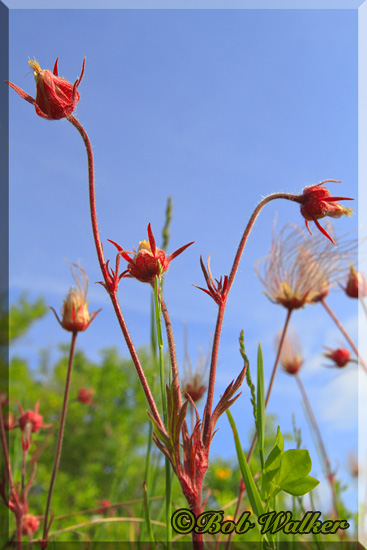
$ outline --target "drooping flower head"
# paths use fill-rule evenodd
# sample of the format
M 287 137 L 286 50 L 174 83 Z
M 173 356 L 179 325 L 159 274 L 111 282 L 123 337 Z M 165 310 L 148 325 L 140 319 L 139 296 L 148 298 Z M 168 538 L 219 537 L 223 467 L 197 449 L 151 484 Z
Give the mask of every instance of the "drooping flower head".
M 344 348 L 339 348 L 333 349 L 325 346 L 326 351 L 328 352 L 324 353 L 324 357 L 325 357 L 332 360 L 333 362 L 333 366 L 340 368 L 344 367 L 345 366 L 351 361 L 350 356 L 350 352 L 348 349 Z
M 345 260 L 354 256 L 357 247 L 355 240 L 340 240 L 337 249 L 333 246 L 320 235 L 309 237 L 298 227 L 293 224 L 287 224 L 276 236 L 273 232 L 272 244 L 268 256 L 258 261 L 255 265 L 255 270 L 266 289 L 265 293 L 274 303 L 278 303 L 290 310 L 300 308 L 308 304 L 313 304 L 326 296 L 331 286 L 345 276 Z M 328 230 L 333 234 L 332 227 L 329 223 Z M 259 267 L 261 263 L 263 266 L 261 275 Z
M 289 374 L 293 375 L 297 374 L 303 364 L 302 347 L 300 341 L 296 332 L 294 329 L 288 329 L 287 333 L 284 339 L 281 351 L 280 358 L 280 362 L 282 366 L 283 370 Z M 282 334 L 278 333 L 275 344 L 278 349 L 281 335 Z
M 156 276 L 160 276 L 168 270 L 170 262 L 180 254 L 188 247 L 194 243 L 192 241 L 178 249 L 167 257 L 164 251 L 156 247 L 154 236 L 151 229 L 150 222 L 147 229 L 149 240 L 140 241 L 137 251 L 132 258 L 127 251 L 123 250 L 121 246 L 111 240 L 108 241 L 115 245 L 121 255 L 128 263 L 127 270 L 122 273 L 120 277 L 126 277 L 135 278 L 142 282 L 153 284 Z
M 85 57 L 83 61 L 82 70 L 80 75 L 73 85 L 65 79 L 58 76 L 58 58 L 57 58 L 52 72 L 48 69 L 42 70 L 37 60 L 29 60 L 29 64 L 33 71 L 36 84 L 36 99 L 33 98 L 23 90 L 13 83 L 5 81 L 12 88 L 24 99 L 35 106 L 36 113 L 41 117 L 52 120 L 56 120 L 70 116 L 74 110 L 80 97 L 77 89 L 82 79 L 84 73 Z
M 95 393 L 95 389 L 93 388 L 80 388 L 77 395 L 77 400 L 81 403 L 87 405 L 89 405 L 94 404 L 93 397 Z
M 335 197 L 331 196 L 330 192 L 323 185 L 328 182 L 342 183 L 337 180 L 326 180 L 318 184 L 311 186 L 305 187 L 302 194 L 299 199 L 301 206 L 301 213 L 305 220 L 307 229 L 311 232 L 309 228 L 308 221 L 314 221 L 318 229 L 335 245 L 334 241 L 324 228 L 319 224 L 318 220 L 326 217 L 339 218 L 344 215 L 349 216 L 353 210 L 338 204 L 337 200 L 353 200 L 355 199 L 339 196 Z
M 31 540 L 34 536 L 34 534 L 38 529 L 40 525 L 40 522 L 37 517 L 32 514 L 25 514 L 22 518 L 22 535 L 27 535 Z
M 188 398 L 188 395 L 194 403 L 199 402 L 207 390 L 208 385 L 207 366 L 207 357 L 204 357 L 200 351 L 198 360 L 194 370 L 192 367 L 188 353 L 186 356 L 186 360 L 184 364 L 184 375 L 181 386 L 184 397 Z
M 70 264 L 70 268 L 77 287 L 71 287 L 67 296 L 64 302 L 61 315 L 62 317 L 61 321 L 53 308 L 51 308 L 60 324 L 65 330 L 72 332 L 85 331 L 89 326 L 99 312 L 99 310 L 90 314 L 89 315 L 87 298 L 88 284 L 88 278 L 86 272 L 80 265 Z M 76 268 L 80 270 L 80 278 L 78 275 Z
M 345 292 L 348 296 L 352 298 L 356 298 L 360 297 L 363 298 L 367 296 L 367 282 L 362 273 L 356 270 L 354 266 L 351 264 L 349 271 L 348 277 L 346 283 L 346 287 L 344 288 Z
M 51 426 L 51 424 L 43 424 L 43 416 L 38 413 L 39 409 L 39 400 L 35 406 L 34 410 L 29 410 L 25 412 L 20 404 L 18 404 L 19 410 L 21 415 L 17 420 L 17 424 L 22 432 L 21 441 L 22 439 L 22 447 L 26 452 L 29 448 L 32 441 L 32 433 L 38 433 L 41 428 L 47 428 Z

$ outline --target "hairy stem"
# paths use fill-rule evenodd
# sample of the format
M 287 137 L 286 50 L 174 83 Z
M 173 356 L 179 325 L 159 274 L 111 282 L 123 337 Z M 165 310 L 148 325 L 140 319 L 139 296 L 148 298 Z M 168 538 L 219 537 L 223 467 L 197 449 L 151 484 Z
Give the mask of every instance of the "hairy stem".
M 94 172 L 94 166 L 93 153 L 90 141 L 86 132 L 83 127 L 73 115 L 68 116 L 69 122 L 78 130 L 83 140 L 86 149 L 88 161 L 89 194 L 90 204 L 90 209 L 93 235 L 99 263 L 110 298 L 112 303 L 121 329 L 136 369 L 153 416 L 156 421 L 164 431 L 164 427 L 161 419 L 148 383 L 142 368 L 129 333 L 116 296 L 116 291 L 110 290 L 109 281 L 109 274 L 105 263 L 102 246 L 99 234 L 96 210 Z
M 43 540 L 47 541 L 49 528 L 48 523 L 48 518 L 50 510 L 53 489 L 60 460 L 62 448 L 67 411 L 68 398 L 69 394 L 73 361 L 75 346 L 77 335 L 77 331 L 73 331 L 72 335 L 67 373 L 65 386 L 63 403 L 60 424 L 57 446 L 55 458 L 48 494 L 45 514 L 44 519 Z

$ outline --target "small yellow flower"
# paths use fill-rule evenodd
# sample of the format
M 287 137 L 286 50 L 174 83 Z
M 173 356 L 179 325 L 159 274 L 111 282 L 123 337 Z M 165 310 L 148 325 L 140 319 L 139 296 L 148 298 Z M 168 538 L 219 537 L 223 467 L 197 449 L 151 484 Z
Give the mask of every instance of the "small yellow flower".
M 215 475 L 218 479 L 223 480 L 225 480 L 232 476 L 232 472 L 229 468 L 225 467 L 221 467 L 223 468 L 220 468 L 215 471 Z

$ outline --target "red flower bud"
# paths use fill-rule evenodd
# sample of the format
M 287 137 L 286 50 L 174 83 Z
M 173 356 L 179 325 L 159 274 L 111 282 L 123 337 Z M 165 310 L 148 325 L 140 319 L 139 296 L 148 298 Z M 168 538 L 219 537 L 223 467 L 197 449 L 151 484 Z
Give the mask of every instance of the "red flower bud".
M 326 217 L 339 218 L 344 215 L 350 215 L 353 209 L 344 207 L 336 202 L 339 200 L 353 200 L 355 199 L 344 197 L 332 197 L 329 191 L 325 188 L 320 186 L 327 182 L 340 182 L 336 180 L 325 180 L 319 184 L 306 187 L 303 192 L 298 201 L 301 205 L 301 213 L 305 220 L 307 229 L 311 232 L 309 228 L 308 221 L 314 221 L 319 230 L 334 244 L 335 244 L 333 240 L 323 227 L 319 224 L 317 220 Z
M 9 431 L 16 427 L 16 420 L 14 414 L 11 412 L 9 412 L 7 417 L 5 418 L 4 419 L 4 424 L 5 430 Z
M 106 499 L 102 499 L 102 500 L 97 501 L 102 505 L 100 509 L 99 507 L 98 513 L 103 514 L 107 514 L 105 513 L 109 512 L 109 516 L 113 515 L 114 511 L 109 509 L 112 505 L 111 501 L 110 501 Z
M 77 399 L 80 403 L 88 405 L 94 404 L 93 399 L 94 393 L 95 395 L 95 390 L 92 388 L 88 389 L 86 388 L 82 388 L 78 391 L 77 398 Z
M 25 514 L 22 518 L 22 535 L 26 535 L 31 539 L 32 539 L 34 534 L 38 529 L 40 525 L 40 522 L 37 518 L 37 517 L 31 514 Z
M 73 287 L 70 289 L 63 306 L 62 313 L 62 318 L 61 322 L 53 307 L 50 308 L 54 313 L 58 321 L 63 328 L 68 331 L 73 332 L 85 331 L 89 326 L 99 312 L 100 310 L 93 312 L 90 316 L 88 309 L 87 295 L 88 287 L 88 278 L 84 269 L 82 269 L 80 265 L 70 264 L 70 266 L 77 288 Z M 79 277 L 75 267 L 79 268 L 82 277 Z
M 344 348 L 333 349 L 326 347 L 328 351 L 327 353 L 323 353 L 325 357 L 330 359 L 334 362 L 334 366 L 341 368 L 347 365 L 350 360 L 350 353 L 348 349 Z
M 19 403 L 18 405 L 21 415 L 18 419 L 17 422 L 20 429 L 23 432 L 21 437 L 23 450 L 26 451 L 29 449 L 32 439 L 32 433 L 38 433 L 41 428 L 47 428 L 51 426 L 51 424 L 43 425 L 43 417 L 38 413 L 39 407 L 39 402 L 37 402 L 34 411 L 28 410 L 25 414 L 23 409 Z
M 58 57 L 54 66 L 53 73 L 49 70 L 42 70 L 37 60 L 31 60 L 28 62 L 33 70 L 36 84 L 36 99 L 34 99 L 22 89 L 10 82 L 6 81 L 23 99 L 34 105 L 37 115 L 52 120 L 57 120 L 71 115 L 75 108 L 80 96 L 77 89 L 83 77 L 85 62 L 84 57 L 81 74 L 74 84 L 70 83 L 65 79 L 58 76 Z
M 171 260 L 178 256 L 189 246 L 194 243 L 192 242 L 183 246 L 171 254 L 167 258 L 164 251 L 156 247 L 154 236 L 151 229 L 150 223 L 147 228 L 149 241 L 146 240 L 140 241 L 138 250 L 132 259 L 127 252 L 123 250 L 121 246 L 111 240 L 108 241 L 115 245 L 122 257 L 129 262 L 126 271 L 122 273 L 120 277 L 128 277 L 135 278 L 140 281 L 153 284 L 156 276 L 158 277 L 167 271 Z
M 347 281 L 345 291 L 348 296 L 352 298 L 365 297 L 367 296 L 367 283 L 363 275 L 355 269 L 353 265 L 351 265 L 350 270 Z

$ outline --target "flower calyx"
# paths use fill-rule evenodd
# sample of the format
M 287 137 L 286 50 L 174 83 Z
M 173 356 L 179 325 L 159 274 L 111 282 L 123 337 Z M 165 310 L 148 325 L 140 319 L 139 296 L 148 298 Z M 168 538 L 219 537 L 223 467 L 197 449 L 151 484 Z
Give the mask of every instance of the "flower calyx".
M 301 213 L 304 218 L 307 229 L 312 234 L 308 224 L 309 221 L 313 221 L 321 232 L 335 245 L 335 243 L 332 238 L 324 228 L 319 224 L 318 220 L 325 217 L 338 218 L 344 215 L 348 216 L 354 211 L 341 205 L 336 201 L 343 200 L 355 200 L 352 198 L 337 196 L 338 197 L 331 196 L 330 192 L 323 185 L 328 182 L 342 183 L 340 180 L 333 180 L 325 180 L 318 184 L 311 186 L 305 187 L 302 194 L 297 200 L 301 205 Z
M 350 356 L 350 351 L 345 348 L 339 348 L 333 349 L 326 346 L 324 348 L 328 351 L 322 355 L 327 358 L 333 361 L 333 366 L 340 368 L 345 367 L 351 361 Z
M 153 284 L 156 277 L 159 277 L 167 271 L 171 261 L 179 255 L 194 242 L 191 242 L 181 247 L 167 257 L 165 252 L 156 246 L 155 239 L 149 222 L 147 229 L 149 240 L 140 241 L 139 246 L 133 257 L 118 244 L 110 240 L 111 243 L 115 245 L 120 255 L 128 262 L 127 269 L 119 276 L 118 281 L 123 277 L 134 278 L 141 282 Z
M 363 298 L 367 296 L 367 282 L 365 278 L 361 272 L 357 271 L 353 265 L 350 265 L 350 269 L 346 283 L 346 288 L 342 287 L 345 292 L 349 297 L 354 298 Z
M 201 266 L 207 286 L 207 289 L 193 285 L 197 288 L 208 294 L 219 306 L 223 306 L 226 301 L 228 293 L 228 276 L 226 275 L 218 280 L 217 279 L 213 279 L 210 268 L 210 260 L 211 256 L 209 255 L 207 263 L 207 268 L 205 268 L 201 255 L 200 262 Z
M 80 97 L 78 89 L 84 73 L 85 57 L 83 61 L 81 73 L 78 79 L 72 84 L 65 79 L 58 76 L 58 57 L 55 62 L 53 71 L 47 70 L 42 70 L 37 60 L 29 60 L 29 64 L 33 71 L 36 84 L 36 99 L 33 98 L 18 86 L 8 81 L 5 82 L 19 94 L 25 100 L 34 105 L 37 116 L 51 120 L 56 120 L 70 116 L 74 110 Z

